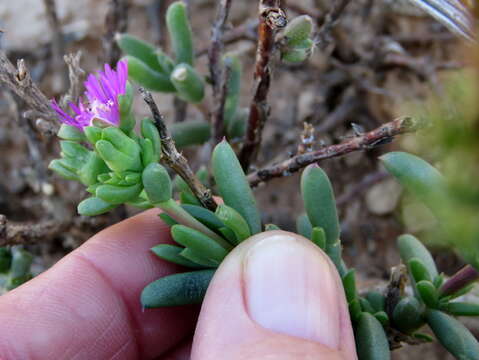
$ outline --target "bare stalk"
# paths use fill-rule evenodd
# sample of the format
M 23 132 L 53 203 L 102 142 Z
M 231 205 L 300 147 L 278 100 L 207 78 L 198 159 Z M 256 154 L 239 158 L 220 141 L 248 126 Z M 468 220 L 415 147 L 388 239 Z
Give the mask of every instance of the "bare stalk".
M 302 169 L 310 164 L 318 162 L 322 160 L 341 156 L 352 152 L 364 150 L 369 150 L 381 145 L 389 143 L 398 135 L 413 132 L 425 126 L 424 122 L 413 119 L 409 117 L 403 117 L 385 124 L 369 132 L 351 138 L 339 144 L 323 147 L 318 150 L 298 155 L 283 161 L 278 164 L 272 165 L 254 172 L 248 175 L 248 180 L 251 186 L 257 186 L 260 182 L 265 182 L 274 178 L 287 176 Z
M 250 112 L 247 131 L 244 143 L 239 155 L 239 159 L 244 169 L 247 170 L 256 157 L 262 140 L 262 133 L 264 126 L 269 114 L 269 106 L 267 102 L 271 79 L 271 66 L 270 62 L 275 43 L 275 35 L 278 29 L 285 27 L 287 23 L 286 15 L 280 7 L 280 0 L 261 0 L 259 7 L 259 17 L 258 40 L 254 78 L 255 82 L 254 87 L 254 95 L 250 107 Z
M 217 206 L 210 189 L 206 188 L 196 176 L 190 167 L 186 158 L 177 150 L 173 140 L 167 128 L 163 118 L 150 92 L 142 88 L 139 88 L 144 100 L 151 110 L 155 124 L 159 132 L 162 144 L 163 161 L 181 177 L 189 186 L 202 205 L 209 209 L 214 211 Z
M 219 0 L 218 4 L 216 18 L 212 30 L 212 42 L 208 53 L 209 57 L 209 69 L 213 88 L 214 108 L 212 115 L 212 121 L 214 132 L 214 141 L 219 142 L 223 137 L 225 132 L 224 123 L 224 110 L 227 88 L 227 75 L 221 57 L 224 48 L 223 37 L 226 23 L 232 2 L 231 0 Z

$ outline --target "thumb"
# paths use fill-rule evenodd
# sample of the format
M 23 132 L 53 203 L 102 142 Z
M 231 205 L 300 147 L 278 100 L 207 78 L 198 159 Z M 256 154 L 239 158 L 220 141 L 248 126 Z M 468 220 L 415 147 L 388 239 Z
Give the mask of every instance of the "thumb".
M 281 231 L 272 231 L 253 236 L 235 249 L 220 266 L 211 283 L 203 304 L 193 344 L 192 360 L 241 359 L 356 359 L 354 340 L 342 284 L 334 266 L 323 252 L 309 241 L 298 235 Z

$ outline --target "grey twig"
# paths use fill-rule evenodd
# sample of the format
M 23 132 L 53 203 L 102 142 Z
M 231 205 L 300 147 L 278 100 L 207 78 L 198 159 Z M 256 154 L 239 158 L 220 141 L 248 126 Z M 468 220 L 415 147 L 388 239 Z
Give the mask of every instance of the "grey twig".
M 139 88 L 144 100 L 150 109 L 156 126 L 159 132 L 162 144 L 163 159 L 165 163 L 179 175 L 189 186 L 202 205 L 209 209 L 214 211 L 217 206 L 210 189 L 206 188 L 196 176 L 190 167 L 186 158 L 177 150 L 174 142 L 167 128 L 163 118 L 150 92 L 142 88 Z
M 128 16 L 129 0 L 110 0 L 107 14 L 105 20 L 106 32 L 103 38 L 103 46 L 105 53 L 105 62 L 109 63 L 111 66 L 115 66 L 121 56 L 121 51 L 115 41 L 115 34 L 126 32 L 128 27 Z
M 209 55 L 209 67 L 211 80 L 213 89 L 214 107 L 212 114 L 212 122 L 214 130 L 214 140 L 217 142 L 221 141 L 224 135 L 224 106 L 226 97 L 225 93 L 225 89 L 227 85 L 225 68 L 222 61 L 222 54 L 224 46 L 223 39 L 223 34 L 232 2 L 231 0 L 219 0 L 217 8 L 216 18 L 212 30 L 212 42 L 208 53 Z
M 61 104 L 64 108 L 71 102 L 77 102 L 83 90 L 83 81 L 86 73 L 80 66 L 81 57 L 83 52 L 79 51 L 74 54 L 69 54 L 64 56 L 64 60 L 68 66 L 69 74 L 69 78 L 70 86 L 68 92 L 62 97 Z
M 36 118 L 41 118 L 48 126 L 41 128 L 42 132 L 49 134 L 53 131 L 54 133 L 59 128 L 58 121 L 58 117 L 55 111 L 51 108 L 49 100 L 47 98 L 32 80 L 23 60 L 19 60 L 16 67 L 11 63 L 4 52 L 0 50 L 0 83 L 3 83 L 18 96 L 22 99 L 33 112 Z
M 311 164 L 322 160 L 341 156 L 352 152 L 364 150 L 369 150 L 381 145 L 391 142 L 395 136 L 406 133 L 414 132 L 426 125 L 423 121 L 416 120 L 408 117 L 404 117 L 385 124 L 371 131 L 358 136 L 353 137 L 339 144 L 323 147 L 315 151 L 297 155 L 277 164 L 269 166 L 254 172 L 248 175 L 248 180 L 251 186 L 256 186 L 260 183 L 274 178 L 287 176 Z

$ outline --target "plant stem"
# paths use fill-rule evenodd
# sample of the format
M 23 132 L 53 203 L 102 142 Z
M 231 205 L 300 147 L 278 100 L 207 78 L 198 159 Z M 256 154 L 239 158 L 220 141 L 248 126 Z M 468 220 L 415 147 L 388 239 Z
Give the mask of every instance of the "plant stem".
M 322 160 L 341 156 L 355 151 L 366 150 L 370 150 L 377 147 L 391 142 L 397 135 L 414 132 L 426 126 L 426 122 L 407 117 L 403 117 L 385 124 L 369 132 L 351 138 L 339 144 L 323 147 L 318 150 L 295 156 L 276 164 L 263 168 L 248 175 L 248 180 L 251 186 L 256 186 L 261 183 L 275 178 L 287 176 L 302 169 L 310 164 L 318 162 Z
M 271 79 L 271 67 L 270 62 L 275 43 L 275 37 L 277 30 L 286 26 L 287 22 L 286 16 L 280 6 L 279 0 L 261 0 L 259 7 L 259 23 L 258 34 L 259 34 L 254 77 L 255 82 L 254 89 L 254 95 L 250 107 L 250 112 L 245 140 L 239 155 L 239 159 L 245 172 L 249 169 L 250 164 L 255 160 L 262 140 L 262 133 L 264 126 L 269 114 L 269 107 L 267 100 Z
M 164 211 L 175 220 L 179 223 L 194 229 L 204 234 L 216 242 L 220 245 L 227 250 L 231 250 L 232 246 L 226 241 L 214 232 L 197 220 L 181 207 L 177 202 L 172 199 L 165 202 L 156 204 L 155 205 Z
M 150 92 L 142 88 L 139 88 L 144 100 L 150 108 L 153 116 L 154 122 L 159 132 L 162 144 L 163 161 L 179 175 L 186 182 L 203 206 L 215 212 L 217 205 L 213 198 L 211 190 L 205 187 L 196 176 L 190 167 L 187 160 L 182 154 L 178 152 L 164 121 Z
M 214 104 L 214 109 L 212 113 L 212 121 L 214 132 L 213 140 L 217 143 L 223 138 L 225 130 L 224 125 L 224 107 L 226 98 L 227 86 L 227 76 L 224 65 L 222 64 L 221 55 L 224 47 L 223 38 L 224 30 L 231 6 L 232 2 L 231 0 L 219 0 L 217 8 L 216 18 L 212 30 L 212 40 L 210 48 L 208 52 L 209 58 L 209 67 L 213 90 Z
M 447 296 L 453 294 L 479 279 L 479 272 L 475 268 L 470 265 L 467 265 L 460 270 L 450 278 L 441 286 L 440 291 L 440 296 Z

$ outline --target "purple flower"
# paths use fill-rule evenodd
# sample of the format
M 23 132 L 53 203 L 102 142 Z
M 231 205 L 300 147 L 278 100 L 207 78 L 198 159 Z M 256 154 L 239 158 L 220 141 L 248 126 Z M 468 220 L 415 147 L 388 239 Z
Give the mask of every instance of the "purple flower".
M 106 125 L 117 126 L 120 124 L 120 112 L 118 100 L 118 96 L 126 94 L 126 87 L 128 72 L 128 68 L 126 60 L 118 62 L 116 71 L 106 64 L 103 71 L 99 71 L 97 76 L 90 74 L 84 84 L 86 89 L 85 96 L 88 101 L 86 105 L 81 99 L 78 104 L 78 106 L 71 102 L 68 104 L 72 111 L 72 116 L 61 108 L 55 100 L 52 100 L 51 105 L 54 110 L 58 113 L 62 122 L 68 125 L 75 126 L 81 130 L 85 127 L 100 122 Z

